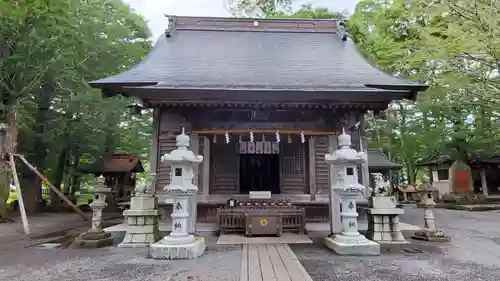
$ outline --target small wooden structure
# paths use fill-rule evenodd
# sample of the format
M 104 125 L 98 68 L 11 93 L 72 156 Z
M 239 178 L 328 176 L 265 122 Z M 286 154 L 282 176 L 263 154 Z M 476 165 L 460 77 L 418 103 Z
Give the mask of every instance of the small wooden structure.
M 140 160 L 139 156 L 135 155 L 119 153 L 112 153 L 103 156 L 98 160 L 89 168 L 82 171 L 95 174 L 96 176 L 103 175 L 105 178 L 105 185 L 112 190 L 111 197 L 113 202 L 108 202 L 109 205 L 118 204 L 124 202 L 129 202 L 136 183 L 136 173 L 141 173 L 145 171 Z

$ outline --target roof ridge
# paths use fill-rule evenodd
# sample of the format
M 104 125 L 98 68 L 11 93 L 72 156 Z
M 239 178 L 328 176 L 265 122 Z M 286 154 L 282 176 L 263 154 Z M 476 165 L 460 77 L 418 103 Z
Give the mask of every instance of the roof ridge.
M 339 20 L 335 19 L 313 19 L 291 18 L 282 19 L 280 18 L 273 19 L 265 18 L 234 18 L 212 17 L 184 17 L 170 16 L 166 15 L 169 23 L 165 33 L 169 38 L 175 30 L 195 30 L 218 31 L 249 31 L 280 32 L 321 32 L 334 33 L 338 32 Z

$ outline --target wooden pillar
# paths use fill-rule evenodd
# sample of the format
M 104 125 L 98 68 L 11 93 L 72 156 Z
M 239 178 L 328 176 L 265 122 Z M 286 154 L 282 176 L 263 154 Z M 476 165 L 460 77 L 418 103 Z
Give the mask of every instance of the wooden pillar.
M 203 154 L 204 160 L 203 158 L 202 179 L 202 186 L 203 196 L 208 196 L 209 194 L 210 178 L 210 152 L 211 144 L 209 138 L 205 136 L 203 136 L 204 145 Z
M 199 153 L 199 138 L 198 134 L 191 134 L 190 137 L 190 150 L 196 155 L 200 154 Z M 196 185 L 198 185 L 199 173 L 199 165 L 195 165 L 194 170 L 193 184 Z
M 197 193 L 190 197 L 188 209 L 189 209 L 192 215 L 189 219 L 188 224 L 188 232 L 192 234 L 196 234 L 197 211 Z M 192 134 L 190 137 L 190 149 L 195 155 L 199 155 L 199 138 L 198 134 Z M 194 185 L 198 185 L 199 171 L 199 165 L 194 165 L 194 176 L 192 182 Z
M 328 189 L 329 199 L 329 204 L 331 209 L 329 213 L 330 217 L 329 216 L 330 222 L 330 234 L 339 234 L 342 230 L 342 225 L 340 213 L 341 213 L 341 201 L 340 197 L 337 193 L 332 191 L 332 186 L 333 186 L 336 175 L 334 175 L 335 172 L 332 166 L 333 165 L 329 165 L 329 185 Z M 337 135 L 331 135 L 327 137 L 329 142 L 328 151 L 330 154 L 338 148 Z
M 316 148 L 315 150 L 316 142 L 316 138 L 312 135 L 309 140 L 308 146 L 309 150 L 308 152 L 309 154 L 309 184 L 310 200 L 315 202 L 316 198 L 317 189 L 316 184 Z
M 365 124 L 364 115 L 363 115 L 360 121 L 359 132 L 360 150 L 362 150 L 368 158 L 368 146 L 366 134 L 365 129 Z M 366 200 L 370 195 L 369 186 L 370 186 L 369 167 L 368 163 L 369 159 L 366 160 L 364 164 L 361 165 L 362 173 L 362 181 L 361 183 L 366 187 L 365 188 L 364 196 Z
M 483 168 L 481 168 L 480 172 L 481 184 L 482 188 L 482 192 L 485 197 L 487 197 L 489 196 L 489 192 L 487 182 L 486 170 Z
M 158 172 L 158 164 L 160 156 L 159 153 L 159 137 L 160 115 L 160 110 L 159 108 L 155 108 L 153 114 L 153 122 L 152 127 L 153 127 L 151 144 L 150 148 L 149 165 L 149 172 L 152 173 L 157 174 Z M 153 192 L 154 195 L 156 192 L 156 187 L 155 185 Z

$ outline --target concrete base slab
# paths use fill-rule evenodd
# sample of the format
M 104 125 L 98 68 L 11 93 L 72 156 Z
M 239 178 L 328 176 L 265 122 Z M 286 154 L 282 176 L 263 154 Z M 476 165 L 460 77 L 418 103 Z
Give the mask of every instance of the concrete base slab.
M 151 258 L 156 259 L 172 260 L 175 259 L 195 259 L 201 256 L 204 252 L 206 248 L 205 240 L 201 237 L 195 237 L 192 243 L 182 245 L 166 244 L 165 240 L 163 239 L 156 243 L 150 245 L 150 254 Z
M 307 235 L 291 233 L 285 233 L 280 237 L 245 237 L 244 235 L 232 234 L 221 234 L 217 241 L 217 245 L 227 245 L 264 244 L 312 244 L 313 242 Z
M 369 240 L 362 244 L 350 244 L 342 243 L 337 241 L 333 238 L 329 237 L 325 237 L 324 240 L 325 246 L 332 250 L 337 254 L 340 255 L 363 256 L 376 256 L 380 255 L 380 244 Z
M 451 238 L 440 231 L 434 231 L 436 232 L 428 231 L 418 231 L 420 232 L 415 232 L 415 233 L 412 237 L 413 239 L 425 241 L 434 242 L 450 242 Z
M 120 244 L 118 244 L 119 249 L 120 248 L 139 248 L 148 247 L 152 244 L 158 241 L 160 237 L 159 231 L 156 231 L 158 230 L 147 233 L 133 233 L 129 231 L 127 231 L 124 238 Z
M 216 235 L 217 228 L 215 223 L 196 223 L 196 234 L 201 236 L 212 235 Z M 316 223 L 312 222 L 310 223 L 306 223 L 306 227 L 307 233 L 311 234 L 317 232 L 319 233 L 330 232 L 330 228 L 329 223 L 325 222 L 320 222 Z M 127 229 L 127 223 L 122 223 L 103 229 L 107 232 L 114 234 L 115 236 L 119 236 L 123 237 Z M 400 231 L 418 231 L 422 229 L 419 226 L 400 222 Z M 165 235 L 171 231 L 171 222 L 167 221 L 168 222 L 159 222 L 158 225 L 159 231 Z M 368 229 L 368 225 L 366 221 L 362 221 L 358 223 L 360 231 L 365 231 Z
M 99 248 L 112 245 L 114 240 L 111 236 L 111 234 L 103 231 L 98 231 L 96 232 L 92 231 L 84 233 L 77 237 L 74 241 L 70 247 L 73 248 Z

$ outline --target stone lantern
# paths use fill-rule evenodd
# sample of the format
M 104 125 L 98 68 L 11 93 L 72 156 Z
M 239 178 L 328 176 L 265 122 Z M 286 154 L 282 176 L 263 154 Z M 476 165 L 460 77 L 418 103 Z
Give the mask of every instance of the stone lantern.
M 97 180 L 97 186 L 93 190 L 93 202 L 89 205 L 92 209 L 93 213 L 92 220 L 92 226 L 90 230 L 82 234 L 76 238 L 71 247 L 76 248 L 97 248 L 113 244 L 113 239 L 110 233 L 105 232 L 102 228 L 102 212 L 107 205 L 106 200 L 107 195 L 111 193 L 111 188 L 106 187 L 105 182 L 105 178 L 101 175 Z
M 170 176 L 170 184 L 163 189 L 173 197 L 172 228 L 171 233 L 158 242 L 151 245 L 150 250 L 151 257 L 155 259 L 195 259 L 202 255 L 206 247 L 203 237 L 196 237 L 189 233 L 189 222 L 190 216 L 193 216 L 192 210 L 189 210 L 189 198 L 195 194 L 198 190 L 197 186 L 193 184 L 194 172 L 194 165 L 197 165 L 203 161 L 203 157 L 199 155 L 195 155 L 192 151 L 188 150 L 190 138 L 184 132 L 184 127 L 181 134 L 177 136 L 176 141 L 177 149 L 162 156 L 161 161 L 170 165 L 171 169 Z
M 358 180 L 358 165 L 363 164 L 366 160 L 366 155 L 351 148 L 351 136 L 345 133 L 344 128 L 342 134 L 338 136 L 338 141 L 339 149 L 335 150 L 332 154 L 325 154 L 325 161 L 333 167 L 334 173 L 334 180 L 332 181 L 331 192 L 335 192 L 340 196 L 342 207 L 341 217 L 342 221 L 342 233 L 325 237 L 325 245 L 340 255 L 380 255 L 380 246 L 379 244 L 369 240 L 358 232 L 358 222 L 357 220 L 358 214 L 356 210 L 356 200 L 359 194 L 365 192 L 365 186 L 361 185 Z M 330 213 L 335 207 L 330 199 Z
M 435 225 L 435 220 L 434 215 L 432 210 L 436 204 L 433 198 L 433 193 L 437 190 L 430 182 L 428 177 L 424 176 L 422 180 L 422 184 L 417 188 L 421 195 L 421 199 L 418 206 L 424 209 L 424 227 L 423 231 L 418 231 L 411 237 L 414 239 L 427 241 L 434 242 L 446 242 L 450 241 L 450 237 L 446 236 L 443 231 L 437 229 Z

